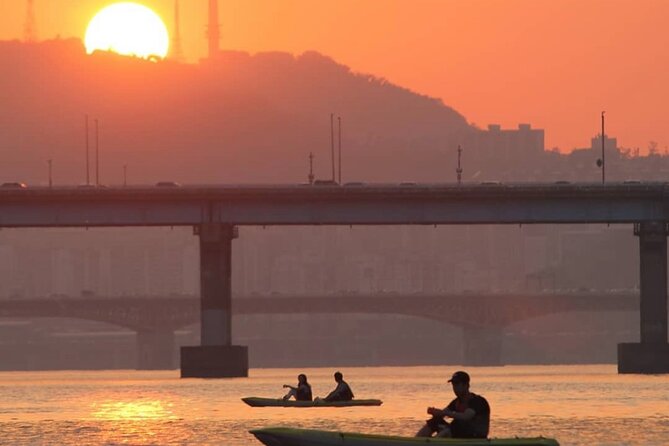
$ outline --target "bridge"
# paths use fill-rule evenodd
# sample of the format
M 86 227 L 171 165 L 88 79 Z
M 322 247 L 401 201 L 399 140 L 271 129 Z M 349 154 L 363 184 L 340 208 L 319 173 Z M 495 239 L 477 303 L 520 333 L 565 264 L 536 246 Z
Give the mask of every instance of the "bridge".
M 209 377 L 248 376 L 248 354 L 245 347 L 232 345 L 231 247 L 238 225 L 364 225 L 467 224 L 548 224 L 581 223 L 634 224 L 634 233 L 639 236 L 640 258 L 640 343 L 620 344 L 618 348 L 618 370 L 622 373 L 669 373 L 669 344 L 667 340 L 667 240 L 669 217 L 669 186 L 664 183 L 643 183 L 639 184 L 576 184 L 386 185 L 327 186 L 301 185 L 240 185 L 177 187 L 51 188 L 0 189 L 0 228 L 41 227 L 184 226 L 193 226 L 200 240 L 201 295 L 200 299 L 201 345 L 181 348 L 181 373 L 183 377 Z
M 502 365 L 501 352 L 504 326 L 525 320 L 557 313 L 593 311 L 638 311 L 639 295 L 631 293 L 581 293 L 524 295 L 470 293 L 454 295 L 385 295 L 263 296 L 241 296 L 231 300 L 234 314 L 327 314 L 340 313 L 395 314 L 430 319 L 458 326 L 464 330 L 463 350 L 466 365 Z M 58 298 L 0 300 L 0 317 L 26 318 L 45 317 L 73 318 L 98 321 L 123 327 L 137 332 L 138 354 L 137 369 L 173 369 L 174 330 L 199 322 L 200 312 L 198 296 L 180 297 L 112 297 L 76 298 L 63 296 Z

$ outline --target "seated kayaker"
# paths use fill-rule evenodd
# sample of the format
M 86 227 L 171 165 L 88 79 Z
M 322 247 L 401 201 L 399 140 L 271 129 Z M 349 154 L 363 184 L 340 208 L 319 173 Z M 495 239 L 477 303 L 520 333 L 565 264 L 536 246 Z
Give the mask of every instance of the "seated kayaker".
M 334 373 L 334 378 L 337 384 L 336 388 L 325 397 L 321 399 L 327 402 L 346 401 L 350 401 L 355 397 L 349 385 L 343 380 L 343 376 L 341 372 L 338 371 Z M 317 400 L 321 400 L 319 397 Z
M 290 389 L 287 394 L 283 398 L 283 400 L 288 400 L 292 397 L 299 401 L 312 401 L 312 392 L 311 387 L 307 380 L 307 376 L 304 374 L 298 374 L 298 383 L 296 387 L 284 384 L 283 387 Z
M 418 432 L 415 437 L 431 437 L 435 432 L 437 437 L 470 438 L 487 438 L 489 432 L 490 414 L 490 406 L 484 397 L 473 393 L 469 391 L 470 377 L 465 371 L 456 371 L 448 381 L 452 384 L 452 388 L 456 398 L 443 410 L 433 407 L 427 408 L 427 413 L 433 416 Z M 445 416 L 452 419 L 450 423 L 444 420 Z

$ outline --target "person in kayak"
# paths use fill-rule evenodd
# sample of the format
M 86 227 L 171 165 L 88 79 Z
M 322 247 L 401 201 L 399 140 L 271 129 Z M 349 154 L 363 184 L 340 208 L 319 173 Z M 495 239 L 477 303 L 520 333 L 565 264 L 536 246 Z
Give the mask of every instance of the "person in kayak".
M 470 391 L 470 377 L 465 371 L 456 371 L 448 381 L 452 384 L 452 388 L 456 398 L 443 410 L 433 407 L 427 408 L 427 413 L 433 416 L 418 432 L 415 437 L 431 437 L 435 432 L 437 437 L 470 438 L 487 438 L 489 432 L 490 416 L 490 406 L 485 398 Z M 453 419 L 450 423 L 445 421 L 445 417 Z
M 294 397 L 296 401 L 312 401 L 312 392 L 311 387 L 307 380 L 307 376 L 304 374 L 298 374 L 298 383 L 296 387 L 291 386 L 286 384 L 283 385 L 284 388 L 288 388 L 290 389 L 287 394 L 283 398 L 283 400 L 288 400 L 292 397 Z
M 343 380 L 343 376 L 341 372 L 338 371 L 334 373 L 334 378 L 337 384 L 336 388 L 325 397 L 321 399 L 328 402 L 341 401 L 350 401 L 355 397 L 349 385 Z

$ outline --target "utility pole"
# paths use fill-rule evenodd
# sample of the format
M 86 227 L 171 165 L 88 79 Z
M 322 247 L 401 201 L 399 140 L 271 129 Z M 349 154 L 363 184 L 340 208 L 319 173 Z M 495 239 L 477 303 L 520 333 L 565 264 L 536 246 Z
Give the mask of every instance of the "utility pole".
M 602 184 L 606 183 L 605 182 L 605 130 L 604 124 L 605 126 L 605 120 L 604 116 L 606 111 L 602 111 L 601 114 L 601 118 L 602 132 L 601 130 L 602 146 L 601 164 L 602 172 Z
M 220 36 L 220 28 L 218 14 L 218 0 L 209 0 L 209 7 L 208 11 L 209 17 L 209 21 L 207 31 L 209 58 L 213 59 L 218 56 L 219 52 Z
M 341 137 L 342 135 L 341 118 L 342 117 L 338 116 L 338 171 L 339 173 L 338 178 L 339 184 L 342 184 L 342 174 L 341 170 L 342 166 L 342 144 Z
M 48 159 L 48 181 L 49 187 L 50 189 L 53 185 L 52 176 L 52 159 Z
M 24 41 L 28 43 L 33 43 L 37 40 L 36 35 L 36 24 L 34 10 L 34 0 L 27 0 L 27 4 L 26 15 L 24 26 Z
M 89 139 L 88 118 L 88 114 L 86 114 L 85 117 L 85 146 L 86 154 L 85 152 L 86 168 L 86 185 L 90 185 L 90 180 L 89 157 Z
M 461 157 L 462 149 L 460 145 L 458 145 L 457 154 L 458 152 L 458 161 L 456 170 L 457 180 L 458 185 L 462 184 L 461 183 L 461 178 L 463 170 L 461 166 Z
M 95 142 L 96 164 L 96 186 L 100 186 L 99 179 L 99 141 L 98 120 L 96 117 L 95 122 Z
M 180 25 L 180 15 L 179 0 L 175 0 L 174 5 L 174 30 L 172 42 L 172 59 L 178 62 L 182 62 L 184 58 L 183 53 L 181 40 Z
M 313 166 L 313 161 L 314 157 L 313 152 L 310 152 L 309 157 L 310 168 L 309 170 L 308 181 L 310 185 L 312 185 L 314 181 Z
M 330 114 L 331 134 L 331 156 L 332 178 L 332 182 L 335 182 L 336 178 L 335 173 L 335 158 L 334 137 L 334 117 L 333 113 Z

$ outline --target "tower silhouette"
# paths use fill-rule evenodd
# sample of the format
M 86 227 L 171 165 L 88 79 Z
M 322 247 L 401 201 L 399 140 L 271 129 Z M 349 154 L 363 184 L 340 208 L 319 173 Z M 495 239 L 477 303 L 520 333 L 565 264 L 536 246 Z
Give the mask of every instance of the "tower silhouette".
M 219 52 L 220 32 L 220 28 L 218 16 L 218 0 L 209 0 L 209 15 L 208 19 L 209 21 L 206 34 L 208 39 L 209 53 L 209 59 L 214 58 Z
M 176 61 L 181 62 L 185 59 L 184 58 L 181 41 L 180 28 L 180 19 L 179 0 L 175 0 L 174 5 L 174 29 L 172 41 L 172 51 L 171 58 Z
M 27 0 L 27 5 L 25 22 L 24 27 L 24 42 L 36 42 L 36 24 L 34 10 L 34 4 L 33 0 Z

